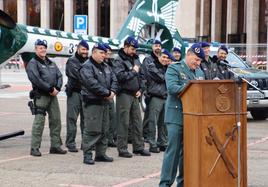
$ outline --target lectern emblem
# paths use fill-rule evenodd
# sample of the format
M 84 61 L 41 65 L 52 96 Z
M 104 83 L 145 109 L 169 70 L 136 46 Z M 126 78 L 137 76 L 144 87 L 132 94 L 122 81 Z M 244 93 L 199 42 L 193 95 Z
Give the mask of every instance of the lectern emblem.
M 218 111 L 223 112 L 224 112 L 230 109 L 230 99 L 227 97 L 222 95 L 218 95 L 216 98 L 216 107 Z
M 220 85 L 218 88 L 218 91 L 222 94 L 226 93 L 230 90 L 224 85 Z

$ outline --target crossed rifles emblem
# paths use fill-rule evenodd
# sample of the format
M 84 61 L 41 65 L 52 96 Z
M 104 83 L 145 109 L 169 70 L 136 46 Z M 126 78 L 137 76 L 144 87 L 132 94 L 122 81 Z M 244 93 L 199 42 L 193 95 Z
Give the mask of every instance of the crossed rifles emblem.
M 227 138 L 223 145 L 222 143 L 221 143 L 218 136 L 215 131 L 214 127 L 210 126 L 209 128 L 208 126 L 209 135 L 211 136 L 206 136 L 206 140 L 209 145 L 212 145 L 212 141 L 213 142 L 219 154 L 218 155 L 209 173 L 209 177 L 211 175 L 218 162 L 221 156 L 227 169 L 232 176 L 233 178 L 237 178 L 237 174 L 233 166 L 233 165 L 225 151 L 230 141 L 230 140 L 234 140 L 235 136 L 235 132 L 237 129 L 236 125 L 232 128 L 231 132 L 227 132 L 226 134 Z

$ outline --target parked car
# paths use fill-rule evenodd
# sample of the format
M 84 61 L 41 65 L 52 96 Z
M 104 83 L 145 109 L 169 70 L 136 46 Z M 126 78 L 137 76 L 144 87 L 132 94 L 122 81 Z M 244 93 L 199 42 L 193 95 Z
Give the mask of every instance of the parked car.
M 10 69 L 14 68 L 15 69 L 19 69 L 22 62 L 20 58 L 20 56 L 16 56 L 16 57 L 10 59 L 10 61 L 5 64 L 4 67 L 6 69 Z
M 268 116 L 268 72 L 266 72 L 262 70 L 256 69 L 250 66 L 240 58 L 237 54 L 232 51 L 230 51 L 227 56 L 227 60 L 232 67 L 235 67 L 231 69 L 236 73 L 244 78 L 252 84 L 264 92 L 262 93 L 260 92 L 250 85 L 248 83 L 247 88 L 247 109 L 255 120 L 265 120 Z M 218 48 L 216 47 L 211 47 L 211 56 L 215 55 L 217 52 Z

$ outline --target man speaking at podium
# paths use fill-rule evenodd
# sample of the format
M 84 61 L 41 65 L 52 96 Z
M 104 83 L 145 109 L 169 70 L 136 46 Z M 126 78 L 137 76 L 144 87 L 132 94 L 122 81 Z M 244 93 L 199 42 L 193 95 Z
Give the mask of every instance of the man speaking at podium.
M 181 100 L 178 96 L 183 90 L 187 84 L 191 80 L 204 80 L 204 74 L 199 67 L 201 62 L 205 58 L 204 52 L 200 44 L 193 44 L 188 50 L 185 59 L 178 62 L 169 66 L 165 75 L 168 94 L 165 109 L 165 123 L 167 127 L 168 133 L 168 145 L 164 155 L 162 168 L 160 181 L 159 186 L 162 187 L 167 187 L 172 186 L 173 183 L 177 174 L 177 168 L 179 168 L 179 174 L 177 177 L 177 187 L 183 187 L 183 115 L 182 104 Z

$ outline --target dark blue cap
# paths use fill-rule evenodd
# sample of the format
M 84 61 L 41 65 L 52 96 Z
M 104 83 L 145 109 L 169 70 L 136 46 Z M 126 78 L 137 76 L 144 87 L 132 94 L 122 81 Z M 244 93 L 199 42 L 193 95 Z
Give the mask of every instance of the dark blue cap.
M 107 48 L 105 47 L 103 43 L 95 43 L 95 45 L 94 45 L 92 50 L 97 49 L 102 50 L 106 52 L 107 52 Z
M 210 47 L 210 44 L 207 42 L 200 42 L 200 44 L 202 48 L 209 47 Z
M 103 44 L 106 48 L 108 50 L 112 50 L 112 48 L 108 45 L 110 44 L 104 43 Z
M 88 44 L 85 40 L 81 40 L 78 45 L 81 46 L 85 47 L 88 51 L 89 49 L 89 45 Z
M 161 41 L 156 39 L 153 41 L 153 44 L 158 44 L 162 45 Z
M 162 51 L 162 55 L 163 54 L 167 55 L 170 60 L 175 61 L 176 61 L 176 60 L 172 54 L 167 50 L 166 49 L 162 49 L 161 53 Z
M 46 42 L 42 41 L 44 40 L 38 39 L 35 41 L 35 46 L 39 45 L 43 46 L 47 48 L 47 46 Z
M 190 48 L 191 51 L 198 57 L 202 59 L 205 59 L 205 55 L 203 50 L 200 44 L 198 43 L 194 43 L 196 44 L 193 44 Z
M 219 48 L 219 50 L 224 50 L 228 55 L 228 50 L 226 46 L 225 45 L 221 45 Z
M 134 36 L 131 36 L 127 37 L 128 38 L 124 41 L 124 45 L 129 45 L 135 47 L 133 48 L 138 48 L 138 42 L 135 38 Z
M 175 51 L 181 53 L 181 52 L 180 48 L 176 47 L 174 47 L 173 50 L 174 53 Z

